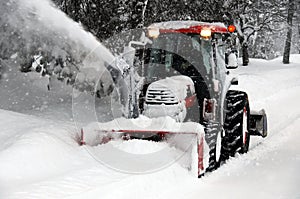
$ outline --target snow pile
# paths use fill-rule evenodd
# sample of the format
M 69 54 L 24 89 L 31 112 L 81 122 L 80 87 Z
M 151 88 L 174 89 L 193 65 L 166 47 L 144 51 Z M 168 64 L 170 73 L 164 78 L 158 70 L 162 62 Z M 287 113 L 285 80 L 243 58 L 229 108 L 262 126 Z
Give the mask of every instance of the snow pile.
M 13 186 L 29 183 L 46 179 L 50 176 L 69 171 L 71 165 L 75 166 L 80 163 L 77 156 L 75 154 L 77 149 L 73 147 L 76 143 L 74 140 L 75 133 L 72 127 L 62 126 L 62 124 L 54 123 L 31 116 L 19 114 L 7 111 L 0 110 L 0 125 L 2 128 L 0 134 L 0 158 L 1 162 L 0 167 L 0 181 L 5 179 L 5 183 L 1 183 L 0 188 L 0 196 L 6 186 L 12 188 Z M 47 125 L 47 129 L 43 127 Z
M 113 140 L 105 144 L 94 146 L 84 146 L 90 155 L 92 157 L 101 164 L 110 169 L 121 173 L 132 174 L 144 174 L 162 170 L 169 167 L 175 163 L 180 165 L 182 169 L 191 170 L 191 162 L 195 162 L 192 159 L 192 155 L 196 155 L 191 152 L 194 146 L 198 146 L 193 144 L 195 140 L 195 136 L 191 136 L 181 136 L 182 139 L 188 137 L 188 139 L 185 139 L 184 148 L 179 148 L 173 144 L 166 142 L 157 143 L 157 142 L 136 139 L 127 141 L 119 140 Z
M 169 116 L 156 118 L 149 118 L 142 115 L 138 118 L 134 119 L 118 118 L 106 123 L 92 123 L 84 127 L 83 126 L 84 136 L 84 141 L 88 144 L 93 146 L 100 143 L 103 137 L 107 135 L 108 132 L 110 136 L 111 135 L 118 134 L 118 132 L 123 130 L 127 131 L 141 131 L 141 134 L 143 131 L 156 133 L 158 132 L 179 133 L 183 135 L 186 134 L 193 134 L 200 138 L 204 136 L 204 131 L 203 126 L 198 123 L 192 122 L 179 123 L 170 117 Z
M 162 150 L 166 147 L 166 143 L 160 142 L 158 144 L 158 142 L 142 140 L 134 140 L 122 141 L 118 140 L 120 141 L 111 141 L 111 144 L 118 149 L 119 149 L 128 153 L 135 154 L 145 154 L 154 153 L 158 152 Z
M 93 157 L 102 164 L 114 170 L 127 173 L 147 173 L 163 169 L 176 162 L 184 168 L 192 170 L 192 175 L 198 173 L 197 158 L 197 141 L 204 137 L 204 130 L 201 124 L 191 122 L 183 123 L 178 123 L 173 119 L 169 117 L 151 118 L 151 119 L 141 115 L 138 119 L 131 119 L 119 118 L 107 123 L 93 123 L 83 128 L 83 141 L 87 144 L 86 148 Z M 143 140 L 124 140 L 120 137 L 127 134 L 134 137 L 146 139 L 157 134 L 158 133 L 166 133 L 164 141 L 161 143 Z M 206 149 L 205 153 L 208 158 L 208 150 L 206 142 L 205 145 Z
M 166 130 L 174 132 L 184 132 L 188 133 L 192 132 L 196 132 L 201 134 L 203 129 L 201 125 L 199 123 L 191 122 L 182 123 L 178 123 L 173 119 L 171 117 L 151 118 L 146 117 L 142 115 L 138 118 L 134 119 L 118 118 L 112 121 L 105 123 L 93 123 L 83 128 L 89 131 L 90 130 L 99 128 L 103 130 L 110 131 L 114 129 L 115 131 L 127 129 L 136 130 L 146 130 L 148 129 L 154 131 L 164 131 Z

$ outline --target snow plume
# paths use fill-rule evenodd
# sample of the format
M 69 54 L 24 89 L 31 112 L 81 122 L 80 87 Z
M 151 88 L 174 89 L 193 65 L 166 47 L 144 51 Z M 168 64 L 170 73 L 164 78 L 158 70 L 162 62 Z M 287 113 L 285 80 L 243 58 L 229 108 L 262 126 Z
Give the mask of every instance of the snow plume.
M 101 54 L 98 54 L 98 58 L 108 62 L 113 58 L 110 52 L 100 43 L 97 40 L 93 35 L 85 31 L 81 26 L 81 25 L 73 21 L 69 18 L 61 11 L 55 7 L 52 3 L 47 0 L 11 0 L 7 2 L 1 0 L 1 8 L 4 10 L 2 16 L 1 25 L 7 28 L 1 31 L 9 30 L 9 33 L 17 35 L 16 40 L 11 42 L 24 41 L 21 43 L 25 43 L 25 48 L 41 48 L 46 51 L 54 51 L 51 53 L 54 57 L 58 53 L 65 54 L 58 51 L 65 51 L 69 54 L 78 59 L 82 59 L 82 56 L 91 52 L 96 48 L 101 48 Z M 19 42 L 19 47 L 23 48 Z
M 112 61 L 113 57 L 111 53 L 100 43 L 97 40 L 92 34 L 87 32 L 83 29 L 81 25 L 73 21 L 69 18 L 61 11 L 59 9 L 55 8 L 53 4 L 47 0 L 33 0 L 27 1 L 19 0 L 18 4 L 20 9 L 23 13 L 27 13 L 35 15 L 36 21 L 27 21 L 26 24 L 29 25 L 29 31 L 34 31 L 40 28 L 45 28 L 45 33 L 51 33 L 47 36 L 52 36 L 53 32 L 57 34 L 59 38 L 65 40 L 65 42 L 75 43 L 70 47 L 75 48 L 70 50 L 78 50 L 76 51 L 85 50 L 89 53 L 97 48 L 101 48 L 101 54 L 98 54 L 98 58 L 102 59 L 107 62 Z
M 74 82 L 77 74 L 82 72 L 81 76 L 87 77 L 84 81 L 84 85 L 93 86 L 98 83 L 96 78 L 95 82 L 89 83 L 87 71 L 92 70 L 82 70 L 82 68 L 93 68 L 93 76 L 97 71 L 99 78 L 106 71 L 105 64 L 113 62 L 114 57 L 107 48 L 106 48 L 90 33 L 86 32 L 80 24 L 75 22 L 66 15 L 54 5 L 50 0 L 0 0 L 0 10 L 1 14 L 0 21 L 0 59 L 15 59 L 20 65 L 23 72 L 31 71 L 27 69 L 31 67 L 34 55 L 42 55 L 45 60 L 44 63 L 56 65 L 61 62 L 61 68 L 57 71 L 63 71 L 58 73 L 59 79 L 66 72 L 65 77 L 69 78 L 67 83 Z M 79 86 L 76 81 L 74 87 Z M 102 80 L 106 81 L 113 82 L 110 80 Z

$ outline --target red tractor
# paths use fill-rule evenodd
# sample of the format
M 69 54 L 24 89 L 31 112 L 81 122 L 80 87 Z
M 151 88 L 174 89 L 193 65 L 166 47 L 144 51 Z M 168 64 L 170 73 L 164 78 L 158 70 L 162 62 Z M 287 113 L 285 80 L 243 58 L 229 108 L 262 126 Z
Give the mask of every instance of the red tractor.
M 110 125 L 104 125 L 103 132 L 119 133 L 120 137 L 158 140 L 163 141 L 167 139 L 167 135 L 193 133 L 197 136 L 197 175 L 201 176 L 205 171 L 211 171 L 219 167 L 220 163 L 236 153 L 245 153 L 249 150 L 250 135 L 259 135 L 263 137 L 267 136 L 267 118 L 264 110 L 256 111 L 251 110 L 247 94 L 243 91 L 232 89 L 232 85 L 238 85 L 238 79 L 232 76 L 231 70 L 238 67 L 237 62 L 237 50 L 232 48 L 228 41 L 232 41 L 235 28 L 231 25 L 229 29 L 223 23 L 208 23 L 193 21 L 172 21 L 152 24 L 147 29 L 147 42 L 131 42 L 130 46 L 139 45 L 139 47 L 133 50 L 135 57 L 140 61 L 134 63 L 131 58 L 132 71 L 138 67 L 138 73 L 143 80 L 142 86 L 137 89 L 133 89 L 134 80 L 130 86 L 128 101 L 128 114 L 130 118 L 134 117 L 139 118 L 142 114 L 148 118 L 164 118 L 169 117 L 184 125 L 192 123 L 202 126 L 204 130 L 202 133 L 195 129 L 187 128 L 181 128 L 177 130 L 165 128 L 160 129 L 152 126 L 147 129 L 132 128 L 126 125 L 113 130 Z

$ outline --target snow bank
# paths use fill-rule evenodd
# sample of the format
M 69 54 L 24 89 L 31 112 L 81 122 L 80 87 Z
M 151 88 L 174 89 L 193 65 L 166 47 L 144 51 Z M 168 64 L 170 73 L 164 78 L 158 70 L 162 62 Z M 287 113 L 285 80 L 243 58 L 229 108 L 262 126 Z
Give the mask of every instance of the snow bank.
M 76 133 L 73 127 L 69 126 L 69 127 L 56 123 L 35 117 L 2 110 L 0 110 L 0 126 L 2 127 L 0 133 L 0 158 L 1 162 L 0 167 L 0 182 L 5 179 L 5 183 L 0 183 L 0 194 L 6 186 L 12 188 L 15 186 L 34 182 L 49 178 L 51 176 L 66 172 L 72 167 L 77 167 L 75 166 L 81 163 L 76 154 L 79 151 L 76 148 L 77 144 L 74 139 Z

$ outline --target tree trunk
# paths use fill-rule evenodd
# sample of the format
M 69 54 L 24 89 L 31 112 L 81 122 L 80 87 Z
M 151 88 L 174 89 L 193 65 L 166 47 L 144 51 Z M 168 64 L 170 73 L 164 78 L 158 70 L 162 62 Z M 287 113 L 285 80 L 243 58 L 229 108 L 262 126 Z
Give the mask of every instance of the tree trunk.
M 242 45 L 242 62 L 243 66 L 248 66 L 249 62 L 249 58 L 248 45 L 244 42 Z
M 298 26 L 298 38 L 300 38 L 300 25 L 299 23 Z M 298 52 L 300 55 L 300 42 L 298 42 Z M 300 24 L 300 16 L 299 18 L 299 22 Z M 299 6 L 299 8 L 300 8 L 300 7 Z
M 284 51 L 283 58 L 283 62 L 284 64 L 288 64 L 291 62 L 289 61 L 290 55 L 291 46 L 292 32 L 292 26 L 294 11 L 294 0 L 289 0 L 288 9 L 288 14 L 287 19 L 288 29 L 286 39 Z
M 248 66 L 249 62 L 249 56 L 247 38 L 244 34 L 245 34 L 242 30 L 242 34 L 240 34 L 238 35 L 241 46 L 242 56 L 242 65 L 244 66 Z M 243 26 L 244 22 L 242 18 L 239 19 L 240 25 L 242 28 Z

